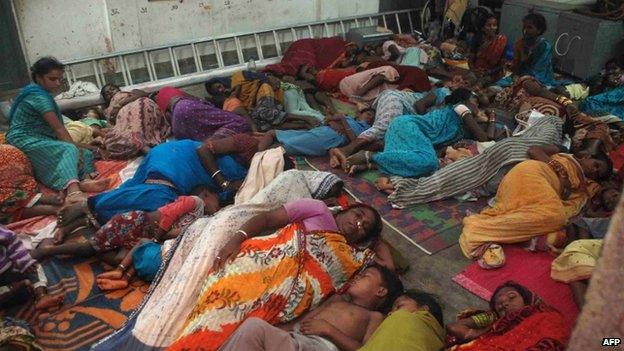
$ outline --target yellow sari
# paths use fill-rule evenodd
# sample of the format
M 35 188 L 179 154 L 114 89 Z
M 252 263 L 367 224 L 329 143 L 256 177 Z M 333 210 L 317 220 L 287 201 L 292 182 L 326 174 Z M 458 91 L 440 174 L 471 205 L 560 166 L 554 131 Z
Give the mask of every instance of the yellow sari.
M 596 191 L 596 184 L 588 185 L 580 166 L 573 156 L 566 154 L 558 154 L 551 157 L 559 161 L 567 171 L 571 186 L 571 193 L 567 201 L 560 198 L 561 186 L 558 176 L 547 163 L 534 160 L 529 160 L 519 163 L 503 178 L 496 195 L 496 204 L 491 208 L 487 208 L 479 214 L 466 217 L 463 222 L 464 226 L 459 241 L 463 254 L 470 258 L 475 258 L 475 251 L 482 245 L 488 243 L 515 243 L 527 241 L 536 236 L 546 235 L 550 244 L 554 243 L 563 234 L 563 230 L 569 219 L 579 213 L 589 198 L 589 193 Z

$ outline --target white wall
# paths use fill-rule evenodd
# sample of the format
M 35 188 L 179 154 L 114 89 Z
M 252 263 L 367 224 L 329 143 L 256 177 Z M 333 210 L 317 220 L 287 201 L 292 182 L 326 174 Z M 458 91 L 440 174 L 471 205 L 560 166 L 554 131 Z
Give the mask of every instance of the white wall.
M 380 0 L 160 0 L 156 1 L 140 0 L 13 0 L 28 62 L 32 64 L 39 56 L 52 55 L 62 60 L 74 59 L 111 52 L 172 43 L 196 38 L 282 26 L 325 19 L 372 13 L 377 13 Z

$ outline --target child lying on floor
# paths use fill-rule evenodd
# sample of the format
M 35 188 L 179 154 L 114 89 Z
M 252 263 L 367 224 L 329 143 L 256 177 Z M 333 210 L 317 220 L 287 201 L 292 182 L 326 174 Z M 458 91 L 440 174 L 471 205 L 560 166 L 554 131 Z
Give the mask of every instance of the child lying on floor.
M 458 321 L 447 325 L 448 344 L 455 345 L 451 350 L 525 350 L 532 349 L 563 350 L 570 334 L 570 328 L 563 322 L 563 317 L 558 311 L 544 303 L 532 292 L 525 287 L 512 281 L 508 281 L 497 288 L 494 292 L 490 301 L 490 311 L 486 312 L 478 311 L 471 311 L 460 316 Z
M 154 248 L 146 248 L 144 244 L 138 246 L 144 238 L 160 243 L 168 239 L 174 239 L 179 235 L 186 225 L 190 224 L 193 220 L 205 214 L 212 214 L 219 210 L 219 201 L 217 195 L 205 189 L 199 192 L 199 196 L 179 196 L 175 202 L 166 205 L 153 212 L 137 211 L 132 211 L 114 216 L 111 220 L 87 238 L 82 236 L 76 241 L 55 245 L 48 239 L 44 240 L 32 253 L 33 257 L 40 259 L 49 256 L 66 254 L 86 257 L 99 254 L 105 259 L 104 254 L 114 250 L 123 249 L 127 252 L 114 272 L 106 273 L 98 278 L 119 280 L 129 267 L 133 260 L 143 262 L 140 255 L 147 255 L 154 256 Z M 111 282 L 98 279 L 98 284 L 104 289 L 112 289 L 123 288 L 122 282 Z M 119 263 L 119 254 L 111 260 Z M 134 270 L 129 270 L 127 276 L 132 276 Z M 154 274 L 147 274 L 148 278 Z
M 0 307 L 5 307 L 16 304 L 23 303 L 26 296 L 35 298 L 35 310 L 42 310 L 57 307 L 63 303 L 63 295 L 47 295 L 47 280 L 41 266 L 33 259 L 24 245 L 14 232 L 7 229 L 3 226 L 0 226 Z
M 284 146 L 287 154 L 295 155 L 316 156 L 322 156 L 327 154 L 328 150 L 333 148 L 342 146 L 354 140 L 364 131 L 370 128 L 373 122 L 375 115 L 375 110 L 367 108 L 355 113 L 355 118 L 347 116 L 339 115 L 326 118 L 326 125 L 321 126 L 308 130 L 271 130 L 265 134 L 265 138 L 271 141 L 276 140 Z
M 434 295 L 414 290 L 409 290 L 395 300 L 391 312 L 359 351 L 394 350 L 429 351 L 439 351 L 444 345 L 444 334 L 442 309 Z
M 248 351 L 257 350 L 271 351 L 294 350 L 306 351 L 311 350 L 356 350 L 362 346 L 383 320 L 383 314 L 375 311 L 382 311 L 391 305 L 396 297 L 403 289 L 402 284 L 396 275 L 383 266 L 375 265 L 365 269 L 349 286 L 345 294 L 332 296 L 315 309 L 304 315 L 300 319 L 278 327 L 273 326 L 261 319 L 252 317 L 245 321 L 219 350 L 226 351 L 244 350 Z

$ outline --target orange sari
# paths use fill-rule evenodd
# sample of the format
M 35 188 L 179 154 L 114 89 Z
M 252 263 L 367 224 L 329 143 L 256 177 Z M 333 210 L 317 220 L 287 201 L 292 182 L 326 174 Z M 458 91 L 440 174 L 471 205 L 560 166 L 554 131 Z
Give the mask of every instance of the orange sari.
M 307 232 L 301 224 L 291 224 L 269 236 L 252 238 L 243 242 L 239 255 L 233 262 L 228 264 L 219 272 L 211 272 L 206 278 L 195 307 L 187 319 L 181 334 L 168 350 L 217 350 L 246 318 L 258 317 L 272 324 L 277 324 L 291 321 L 316 306 L 324 299 L 341 288 L 372 256 L 370 250 L 357 250 L 347 244 L 344 237 L 337 233 L 323 231 Z

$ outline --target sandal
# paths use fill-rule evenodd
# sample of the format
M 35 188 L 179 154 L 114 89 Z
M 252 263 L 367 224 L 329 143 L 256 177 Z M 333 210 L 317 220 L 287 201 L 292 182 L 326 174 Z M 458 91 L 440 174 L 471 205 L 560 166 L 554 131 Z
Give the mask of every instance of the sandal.
M 503 249 L 499 244 L 494 243 L 490 243 L 480 246 L 475 253 L 479 258 L 477 261 L 480 267 L 484 269 L 494 269 L 502 267 L 506 263 L 506 258 Z

